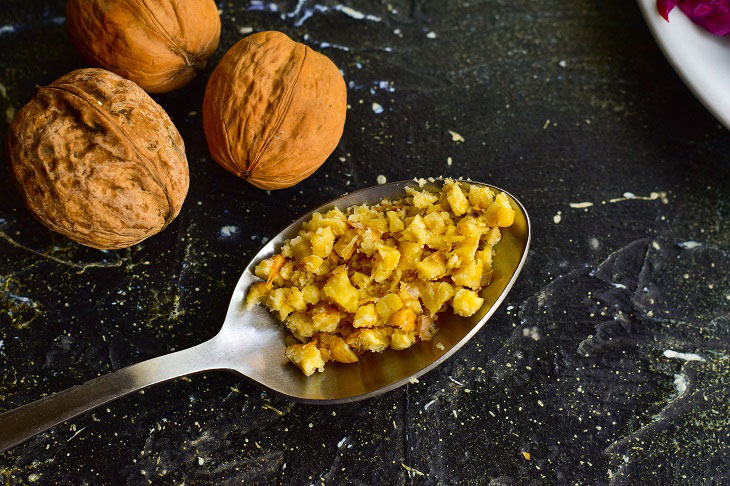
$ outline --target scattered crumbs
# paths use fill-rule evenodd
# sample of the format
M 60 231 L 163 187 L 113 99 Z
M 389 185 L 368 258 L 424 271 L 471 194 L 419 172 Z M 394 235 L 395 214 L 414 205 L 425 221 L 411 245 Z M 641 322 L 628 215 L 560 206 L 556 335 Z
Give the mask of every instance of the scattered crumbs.
M 412 384 L 418 384 L 419 382 L 418 378 L 414 377 L 412 377 L 409 379 L 409 383 Z
M 440 342 L 436 344 L 436 348 L 442 351 L 445 350 L 445 345 L 444 347 L 443 343 Z
M 463 383 L 457 380 L 450 376 L 448 376 L 448 379 L 459 386 L 463 387 L 464 385 Z
M 698 242 L 694 241 L 684 241 L 686 242 L 681 242 L 680 241 L 679 246 L 686 249 L 693 249 L 702 246 L 702 244 Z
M 679 352 L 669 349 L 668 349 L 663 352 L 664 356 L 668 358 L 675 358 L 687 361 L 705 361 L 705 359 L 699 355 L 694 353 L 687 353 Z
M 384 108 L 379 103 L 373 102 L 372 105 L 372 111 L 376 114 L 381 114 L 384 110 Z
M 543 129 L 547 129 L 550 123 L 550 119 L 547 119 L 544 124 L 543 127 Z
M 341 448 L 345 443 L 347 439 L 347 436 L 344 436 L 337 444 L 337 448 Z
M 434 39 L 437 38 L 437 34 L 435 32 L 431 31 L 426 34 L 426 37 L 430 39 Z
M 530 452 L 522 451 L 522 454 L 526 460 L 530 460 L 531 456 Z
M 387 177 L 381 174 L 377 176 L 376 180 L 377 184 L 381 185 L 386 183 L 387 181 Z
M 220 236 L 225 238 L 230 237 L 236 234 L 239 230 L 237 226 L 231 225 L 226 225 L 222 227 L 221 228 L 219 232 Z
M 559 210 L 555 216 L 553 216 L 553 220 L 555 224 L 559 224 L 561 222 L 562 218 L 562 212 L 560 211 Z
M 447 165 L 450 166 L 452 165 L 453 161 L 452 157 L 447 157 Z
M 201 467 L 205 462 L 204 458 L 203 458 L 199 456 L 197 460 L 198 463 Z
M 567 67 L 567 63 L 566 60 L 560 60 L 558 64 L 559 64 L 559 66 L 564 68 Z
M 434 399 L 425 404 L 424 409 L 425 410 L 429 410 L 427 409 L 437 401 Z
M 343 13 L 355 19 L 360 20 L 365 19 L 370 20 L 376 22 L 380 22 L 381 18 L 377 16 L 363 13 L 350 7 L 343 5 L 335 5 L 334 9 Z
M 535 341 L 539 341 L 540 339 L 540 331 L 538 327 L 536 326 L 530 326 L 532 327 L 527 327 L 523 328 L 522 333 L 523 337 L 528 337 L 534 340 Z
M 243 35 L 246 35 L 252 33 L 254 29 L 252 27 L 248 26 L 244 26 L 239 28 L 239 33 Z
M 577 209 L 581 209 L 586 208 L 593 206 L 593 202 L 579 202 L 577 203 L 571 203 L 569 204 L 571 208 Z
M 448 133 L 451 135 L 452 141 L 459 143 L 459 142 L 463 142 L 465 141 L 464 137 L 460 134 L 454 131 L 448 129 Z
M 608 203 L 613 203 L 630 200 L 646 200 L 651 201 L 659 199 L 663 204 L 668 204 L 667 192 L 651 192 L 649 196 L 638 196 L 629 191 L 622 193 L 622 197 L 617 198 L 609 199 Z
M 265 403 L 265 404 L 262 405 L 262 408 L 271 410 L 278 414 L 279 415 L 284 415 L 284 412 L 281 411 L 270 405 Z
M 408 472 L 410 478 L 413 474 L 417 475 L 424 476 L 426 475 L 422 472 L 414 468 L 408 466 L 403 463 L 401 463 L 402 467 Z

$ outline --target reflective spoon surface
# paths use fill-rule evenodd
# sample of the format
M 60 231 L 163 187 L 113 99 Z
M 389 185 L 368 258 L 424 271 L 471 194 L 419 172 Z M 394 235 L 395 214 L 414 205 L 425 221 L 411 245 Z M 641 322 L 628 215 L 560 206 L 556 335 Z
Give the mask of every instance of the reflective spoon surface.
M 350 402 L 372 397 L 403 385 L 436 367 L 469 341 L 494 313 L 513 285 L 525 261 L 531 237 L 529 217 L 522 204 L 507 192 L 516 215 L 513 225 L 502 229 L 502 240 L 496 245 L 492 281 L 480 294 L 486 301 L 480 311 L 468 318 L 459 317 L 447 312 L 439 317 L 439 331 L 430 342 L 421 341 L 404 351 L 387 350 L 380 354 L 370 353 L 361 356 L 359 362 L 352 364 L 329 363 L 324 372 L 306 378 L 285 356 L 285 338 L 288 332 L 263 305 L 246 310 L 244 300 L 249 285 L 258 280 L 253 271 L 259 261 L 274 254 L 283 241 L 295 237 L 302 223 L 314 212 L 363 204 L 374 204 L 385 198 L 393 199 L 404 196 L 405 186 L 418 186 L 414 181 L 402 181 L 367 188 L 347 194 L 306 214 L 287 227 L 263 247 L 244 270 L 234 290 L 223 326 L 217 335 L 202 344 L 126 367 L 4 413 L 0 415 L 0 452 L 12 447 L 45 430 L 110 401 L 146 387 L 175 378 L 208 370 L 229 370 L 237 373 L 266 389 L 296 401 L 312 404 L 332 404 Z M 437 181 L 429 188 L 438 189 L 442 182 Z M 469 184 L 489 185 L 468 181 Z

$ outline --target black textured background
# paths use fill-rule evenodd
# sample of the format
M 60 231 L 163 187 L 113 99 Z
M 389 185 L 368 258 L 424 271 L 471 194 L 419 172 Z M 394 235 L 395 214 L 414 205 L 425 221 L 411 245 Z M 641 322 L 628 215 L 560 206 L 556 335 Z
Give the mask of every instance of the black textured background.
M 232 374 L 210 372 L 147 389 L 62 425 L 0 456 L 0 484 L 540 484 L 721 484 L 730 482 L 730 136 L 678 80 L 652 39 L 634 1 L 554 0 L 322 0 L 278 1 L 219 1 L 223 22 L 222 43 L 205 73 L 181 91 L 155 98 L 167 109 L 185 139 L 193 183 L 181 214 L 164 232 L 126 251 L 101 252 L 82 247 L 43 228 L 29 216 L 9 182 L 4 154 L 0 179 L 0 412 L 126 365 L 201 342 L 217 332 L 239 273 L 262 242 L 304 211 L 346 191 L 375 184 L 378 174 L 390 180 L 443 175 L 469 177 L 504 187 L 522 199 L 533 220 L 533 246 L 523 273 L 503 306 L 470 344 L 420 382 L 365 402 L 331 407 L 297 405 L 263 392 Z M 290 189 L 267 194 L 228 174 L 209 158 L 198 113 L 206 80 L 215 62 L 242 35 L 240 31 L 278 29 L 330 56 L 345 74 L 350 105 L 344 137 L 328 162 L 309 179 Z M 4 138 L 11 115 L 31 97 L 34 89 L 83 64 L 66 39 L 62 0 L 3 0 L 0 10 L 0 135 Z

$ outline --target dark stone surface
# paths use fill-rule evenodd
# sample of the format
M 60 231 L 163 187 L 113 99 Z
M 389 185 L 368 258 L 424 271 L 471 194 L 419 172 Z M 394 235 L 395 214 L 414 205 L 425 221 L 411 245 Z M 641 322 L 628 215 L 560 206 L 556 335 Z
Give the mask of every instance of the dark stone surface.
M 9 182 L 4 161 L 0 181 L 0 412 L 126 365 L 201 342 L 216 332 L 241 269 L 262 243 L 302 212 L 351 189 L 373 185 L 379 173 L 391 180 L 443 174 L 494 183 L 516 194 L 529 209 L 534 227 L 533 247 L 522 275 L 504 305 L 471 343 L 420 382 L 365 402 L 333 407 L 300 406 L 262 392 L 230 373 L 207 373 L 150 388 L 66 423 L 0 455 L 0 484 L 494 484 L 720 484 L 730 482 L 730 135 L 699 104 L 667 64 L 647 30 L 635 2 L 492 0 L 350 0 L 341 4 L 374 17 L 362 18 L 332 1 L 249 1 L 220 2 L 224 36 L 212 64 L 240 37 L 239 28 L 281 30 L 329 55 L 345 72 L 351 106 L 343 139 L 328 163 L 295 188 L 268 194 L 232 177 L 209 159 L 198 114 L 209 69 L 188 87 L 157 99 L 168 111 L 185 139 L 193 179 L 181 215 L 162 233 L 126 251 L 102 252 L 81 247 L 37 224 L 24 209 Z M 0 14 L 0 137 L 7 132 L 6 116 L 29 100 L 34 88 L 82 65 L 64 33 L 62 0 L 4 0 Z M 464 142 L 453 142 L 449 129 L 463 136 Z M 229 237 L 220 229 L 236 227 Z

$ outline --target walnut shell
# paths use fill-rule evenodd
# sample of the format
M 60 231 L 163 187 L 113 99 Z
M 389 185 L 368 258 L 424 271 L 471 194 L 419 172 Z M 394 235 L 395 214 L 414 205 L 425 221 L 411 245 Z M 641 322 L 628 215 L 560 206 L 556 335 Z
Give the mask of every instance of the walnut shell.
M 91 64 L 114 72 L 135 82 L 148 92 L 155 93 L 169 92 L 185 85 L 205 67 L 207 60 L 218 46 L 221 26 L 219 12 L 214 0 L 68 0 L 66 8 L 67 25 L 71 40 L 81 55 Z
M 212 74 L 205 91 L 202 113 L 205 133 L 212 156 L 224 168 L 262 189 L 278 189 L 292 186 L 310 175 L 323 163 L 336 147 L 343 131 L 346 113 L 346 89 L 344 79 L 335 64 L 328 58 L 303 44 L 295 42 L 282 33 L 272 31 L 251 35 L 236 43 L 224 56 Z
M 81 69 L 65 75 L 46 87 L 38 88 L 34 97 L 17 113 L 10 126 L 6 143 L 12 175 L 29 210 L 44 225 L 82 244 L 100 249 L 116 249 L 131 246 L 160 231 L 176 217 L 180 210 L 188 189 L 189 175 L 183 140 L 165 111 L 133 82 L 102 69 Z

